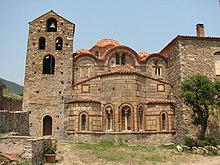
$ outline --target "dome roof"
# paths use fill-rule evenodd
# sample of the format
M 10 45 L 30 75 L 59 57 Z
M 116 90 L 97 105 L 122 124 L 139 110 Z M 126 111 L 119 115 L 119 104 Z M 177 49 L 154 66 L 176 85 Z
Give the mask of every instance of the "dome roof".
M 108 45 L 118 46 L 121 44 L 115 40 L 111 39 L 103 39 L 99 41 L 95 44 L 95 46 L 104 47 Z
M 138 54 L 140 57 L 142 59 L 149 56 L 151 54 L 147 52 L 142 51 L 144 52 L 139 52 Z
M 84 49 L 79 49 L 81 50 L 78 50 L 74 53 L 79 54 L 90 54 L 92 53 L 88 50 Z

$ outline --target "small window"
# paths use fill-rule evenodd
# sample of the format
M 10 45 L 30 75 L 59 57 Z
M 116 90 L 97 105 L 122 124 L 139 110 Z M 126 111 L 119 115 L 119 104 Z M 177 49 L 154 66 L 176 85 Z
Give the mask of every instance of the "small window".
M 63 41 L 61 37 L 58 37 L 56 40 L 56 50 L 62 50 Z
M 95 54 L 98 58 L 99 56 L 99 51 L 95 51 Z
M 47 21 L 46 26 L 47 30 L 45 31 L 50 32 L 57 32 L 57 23 L 56 19 L 52 18 L 49 18 Z
M 55 58 L 51 55 L 46 55 L 43 60 L 43 74 L 54 74 L 55 62 Z
M 158 61 L 154 61 L 154 67 L 153 65 L 154 70 L 154 74 L 158 76 L 160 76 L 162 74 L 161 71 L 161 66 L 159 66 Z
M 214 58 L 215 72 L 216 76 L 220 76 L 220 52 L 218 52 L 214 54 Z
M 120 57 L 117 53 L 116 56 L 116 65 L 120 65 Z
M 112 107 L 109 107 L 107 108 L 105 114 L 106 112 L 106 130 L 113 130 L 113 112 L 111 108 Z
M 45 49 L 45 47 L 46 39 L 44 37 L 40 37 L 39 40 L 39 49 Z
M 121 65 L 125 65 L 125 56 L 124 53 L 121 57 Z
M 126 106 L 124 108 L 123 106 L 121 113 L 122 113 L 121 116 L 121 129 L 127 131 L 127 130 L 131 130 L 131 112 L 130 107 Z
M 137 119 L 138 123 L 138 128 L 139 132 L 141 130 L 143 130 L 144 116 L 144 111 L 143 107 L 140 107 L 138 113 L 138 121 Z
M 87 115 L 83 114 L 81 116 L 81 131 L 85 131 L 86 129 L 86 116 Z
M 161 115 L 161 130 L 167 130 L 168 128 L 168 123 L 167 114 L 163 112 Z

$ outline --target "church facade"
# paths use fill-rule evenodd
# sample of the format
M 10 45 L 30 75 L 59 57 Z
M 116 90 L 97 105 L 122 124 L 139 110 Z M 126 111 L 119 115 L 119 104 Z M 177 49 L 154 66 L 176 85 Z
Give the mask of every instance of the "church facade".
M 204 26 L 200 24 L 197 25 L 197 36 L 178 36 L 165 47 L 161 52 L 152 54 L 145 52 L 136 52 L 131 48 L 120 43 L 112 39 L 103 39 L 99 41 L 91 48 L 87 50 L 83 49 L 73 52 L 73 43 L 75 28 L 75 24 L 58 15 L 54 11 L 50 11 L 29 23 L 28 46 L 27 51 L 23 106 L 23 110 L 29 112 L 29 132 L 31 136 L 53 136 L 59 139 L 78 139 L 82 140 L 95 141 L 106 138 L 123 137 L 124 140 L 136 143 L 162 144 L 172 142 L 179 137 L 184 136 L 191 131 L 190 118 L 188 111 L 181 102 L 179 95 L 179 89 L 182 80 L 197 72 L 207 75 L 213 78 L 219 73 L 220 49 L 220 37 L 204 37 Z

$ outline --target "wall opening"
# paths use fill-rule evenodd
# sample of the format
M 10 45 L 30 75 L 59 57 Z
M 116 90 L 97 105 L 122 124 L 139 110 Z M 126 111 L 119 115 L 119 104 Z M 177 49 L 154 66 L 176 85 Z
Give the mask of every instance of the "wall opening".
M 43 60 L 43 74 L 54 74 L 55 62 L 55 58 L 51 55 L 46 55 Z
M 44 117 L 43 120 L 43 136 L 50 135 L 52 135 L 52 117 L 48 115 Z
M 50 32 L 57 32 L 57 22 L 55 18 L 49 18 L 47 21 L 46 26 L 47 30 L 45 31 Z

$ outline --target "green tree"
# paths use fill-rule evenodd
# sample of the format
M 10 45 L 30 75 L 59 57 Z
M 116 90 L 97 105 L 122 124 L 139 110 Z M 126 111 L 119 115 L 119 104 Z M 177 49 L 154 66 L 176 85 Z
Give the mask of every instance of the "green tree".
M 182 82 L 181 90 L 181 94 L 185 104 L 191 108 L 193 112 L 192 114 L 193 120 L 193 124 L 197 126 L 201 126 L 200 132 L 198 138 L 201 140 L 205 139 L 205 135 L 208 124 L 209 115 L 213 112 L 214 112 L 214 109 L 220 106 L 220 95 L 220 81 L 218 80 L 213 80 L 215 81 L 210 80 L 207 76 L 199 75 L 201 74 L 196 74 Z
M 6 85 L 2 83 L 1 79 L 0 81 L 0 85 L 2 88 L 6 88 Z

